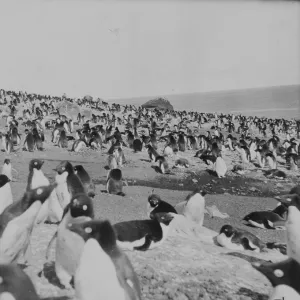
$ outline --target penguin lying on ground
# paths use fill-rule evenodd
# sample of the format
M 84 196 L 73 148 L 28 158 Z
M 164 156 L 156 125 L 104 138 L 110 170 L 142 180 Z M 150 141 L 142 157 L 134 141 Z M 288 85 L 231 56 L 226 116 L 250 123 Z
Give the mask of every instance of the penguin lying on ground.
M 3 175 L 0 175 L 0 215 L 6 208 L 7 207 L 13 203 L 13 198 L 10 183 L 11 180 L 5 175 L 1 174 Z
M 75 173 L 80 179 L 83 184 L 84 187 L 88 196 L 92 198 L 95 197 L 95 186 L 91 179 L 89 175 L 82 165 L 75 165 L 74 168 Z
M 145 251 L 157 247 L 163 243 L 167 236 L 169 230 L 169 226 L 174 217 L 173 213 L 155 213 L 155 219 L 145 220 L 137 220 L 121 222 L 113 225 L 117 238 L 117 244 L 121 249 Z
M 0 300 L 37 300 L 41 299 L 38 296 L 34 286 L 30 278 L 18 265 L 14 264 L 0 264 Z
M 189 168 L 190 165 L 187 159 L 184 158 L 180 158 L 176 160 L 174 166 L 174 167 L 179 168 Z
M 88 221 L 94 218 L 94 212 L 92 200 L 85 194 L 77 194 L 72 198 L 70 203 L 65 207 L 63 218 L 58 227 L 57 231 L 48 244 L 46 255 L 46 259 L 48 259 L 50 248 L 56 237 L 55 266 L 56 274 L 61 284 L 63 284 L 67 290 L 71 288 L 70 282 L 75 273 L 84 244 L 83 240 L 80 237 L 69 230 L 68 225 L 71 222 L 81 222 Z
M 170 204 L 162 200 L 161 200 L 160 196 L 152 193 L 148 198 L 147 211 L 147 217 L 154 219 L 156 213 L 169 213 L 169 212 L 177 214 L 177 212 L 175 208 Z
M 273 290 L 270 295 L 269 299 L 272 300 L 287 299 L 300 300 L 300 287 L 299 283 L 300 273 L 300 266 L 298 262 L 290 258 L 289 259 L 282 261 L 274 263 L 265 263 L 261 264 L 257 263 L 253 263 L 252 266 L 254 268 L 262 274 L 269 280 L 273 287 Z
M 76 295 L 79 300 L 96 300 L 101 299 L 128 300 L 141 300 L 141 293 L 138 278 L 128 257 L 117 247 L 115 232 L 109 221 L 95 220 L 81 223 L 73 223 L 69 224 L 69 229 L 83 238 L 85 242 L 75 275 L 75 287 Z
M 265 248 L 265 244 L 261 240 L 251 233 L 245 230 L 240 229 L 234 227 L 230 225 L 224 225 L 220 230 L 219 234 L 217 237 L 217 242 L 222 246 L 228 249 L 233 250 L 250 250 L 256 252 L 260 252 Z
M 56 186 L 56 184 L 48 186 L 40 187 L 34 190 L 26 191 L 22 199 L 12 204 L 6 208 L 0 216 L 0 263 L 9 263 L 18 261 L 19 258 L 24 257 L 25 262 L 28 261 L 30 254 L 30 236 L 37 216 L 42 205 L 50 195 L 53 190 Z

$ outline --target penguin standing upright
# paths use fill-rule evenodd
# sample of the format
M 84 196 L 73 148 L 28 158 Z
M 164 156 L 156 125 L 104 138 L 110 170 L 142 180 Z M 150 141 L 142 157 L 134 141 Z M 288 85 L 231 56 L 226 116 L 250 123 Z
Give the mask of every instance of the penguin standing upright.
M 260 264 L 261 263 L 253 263 L 251 266 L 262 274 L 269 280 L 273 287 L 273 290 L 270 294 L 269 300 L 278 300 L 287 299 L 300 300 L 300 287 L 299 283 L 300 273 L 300 264 L 296 261 L 290 258 L 281 262 L 271 263 L 268 262 Z
M 215 165 L 215 170 L 219 178 L 220 178 L 224 177 L 227 171 L 227 167 L 225 162 L 223 158 L 219 155 L 216 160 Z
M 68 148 L 68 141 L 67 137 L 66 132 L 65 130 L 61 130 L 59 137 L 58 143 L 57 143 L 59 147 L 64 148 Z
M 84 187 L 88 196 L 93 198 L 94 196 L 95 198 L 95 186 L 91 179 L 89 175 L 82 165 L 75 165 L 74 168 L 75 173 L 80 179 L 83 184 Z
M 60 221 L 63 213 L 63 209 L 58 200 L 56 190 L 53 190 L 50 196 L 43 204 L 37 216 L 36 223 L 39 224 L 45 221 L 49 221 L 51 223 L 56 223 Z M 34 189 L 43 186 L 49 186 L 50 184 L 49 180 L 44 174 L 41 168 L 43 167 L 44 161 L 37 159 L 32 159 L 29 164 L 29 172 L 27 186 L 27 190 Z
M 18 265 L 14 264 L 0 264 L 0 300 L 41 300 L 38 296 L 34 286 L 30 278 Z
M 200 225 L 201 226 L 203 225 L 205 208 L 205 200 L 204 196 L 206 195 L 206 191 L 199 189 L 201 188 L 197 188 L 195 191 L 187 196 L 186 200 L 176 205 L 175 208 L 177 212 L 183 215 L 190 220 Z
M 81 223 L 71 223 L 69 229 L 82 237 L 85 241 L 83 250 L 75 276 L 75 287 L 76 295 L 79 300 L 92 300 L 103 299 L 126 300 L 141 300 L 141 293 L 138 278 L 129 259 L 118 247 L 116 241 L 116 236 L 114 230 L 109 221 L 95 220 Z
M 20 258 L 23 256 L 25 263 L 29 260 L 31 254 L 30 251 L 30 239 L 32 230 L 37 216 L 42 204 L 50 195 L 56 185 L 57 184 L 41 187 L 28 191 L 26 191 L 21 200 L 13 203 L 4 210 L 0 217 L 0 264 L 16 262 Z
M 60 205 L 62 206 L 63 210 L 66 206 L 75 195 L 79 193 L 85 193 L 85 190 L 83 185 L 80 179 L 74 172 L 74 171 L 73 167 L 71 163 L 67 161 L 63 161 L 53 170 L 57 172 L 57 173 L 55 177 L 55 181 L 56 181 L 58 185 L 57 186 L 56 191 Z
M 122 249 L 131 250 L 146 251 L 157 247 L 161 245 L 165 240 L 167 238 L 171 223 L 174 217 L 174 213 L 157 213 L 154 215 L 154 219 L 142 220 L 136 220 L 128 221 L 117 223 L 113 225 L 117 238 L 117 245 Z
M 158 164 L 158 167 L 159 169 L 162 174 L 171 174 L 171 172 L 169 168 L 169 165 L 165 157 L 161 156 L 157 156 L 159 157 L 156 157 L 155 162 L 159 163 Z
M 107 187 L 107 191 L 109 194 L 113 194 L 121 196 L 125 196 L 125 195 L 122 190 L 123 188 L 122 171 L 119 169 L 114 169 L 110 170 L 107 177 L 107 181 L 106 185 Z
M 12 182 L 13 180 L 12 171 L 15 171 L 16 173 L 18 172 L 14 169 L 12 167 L 10 159 L 6 158 L 4 161 L 4 163 L 2 169 L 2 174 L 7 176 Z
M 10 181 L 11 181 L 7 176 L 2 174 L 1 176 L 0 174 L 0 215 L 6 208 L 7 207 L 13 203 L 13 198 L 11 189 L 10 185 Z
M 25 151 L 26 150 L 30 152 L 33 152 L 34 150 L 35 142 L 33 134 L 27 129 L 25 131 L 25 136 L 26 134 L 24 144 Z
M 93 219 L 94 217 L 94 212 L 92 200 L 85 194 L 76 194 L 65 208 L 63 218 L 58 227 L 57 231 L 49 243 L 47 251 L 47 259 L 48 257 L 48 251 L 56 236 L 55 267 L 56 274 L 61 283 L 67 288 L 71 288 L 70 282 L 73 275 L 74 277 L 77 266 L 84 244 L 82 239 L 68 229 L 67 225 L 71 222 L 81 222 Z

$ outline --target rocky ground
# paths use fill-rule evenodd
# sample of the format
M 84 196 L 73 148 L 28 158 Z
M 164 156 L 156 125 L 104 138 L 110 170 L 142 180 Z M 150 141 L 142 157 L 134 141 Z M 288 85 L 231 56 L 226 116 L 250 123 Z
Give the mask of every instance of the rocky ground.
M 198 158 L 193 157 L 196 152 L 190 151 L 179 153 L 178 157 L 186 157 L 192 165 L 188 170 L 172 169 L 173 175 L 163 175 L 156 172 L 148 158 L 147 152 L 135 153 L 130 149 L 124 149 L 127 162 L 122 171 L 129 185 L 124 187 L 125 197 L 113 196 L 102 193 L 107 173 L 105 169 L 107 156 L 105 148 L 102 152 L 89 150 L 77 154 L 70 152 L 72 143 L 70 141 L 68 150 L 64 150 L 52 145 L 50 138 L 52 132 L 46 131 L 45 151 L 30 153 L 19 150 L 10 155 L 13 167 L 18 172 L 15 177 L 16 181 L 11 183 L 14 199 L 19 200 L 25 190 L 30 159 L 40 158 L 46 161 L 42 169 L 52 182 L 54 178 L 53 168 L 62 160 L 69 160 L 73 165 L 82 164 L 96 183 L 96 196 L 94 202 L 97 217 L 110 219 L 112 223 L 120 221 L 146 218 L 147 199 L 153 188 L 164 200 L 174 205 L 184 200 L 188 193 L 199 185 L 207 191 L 206 202 L 208 206 L 215 205 L 223 213 L 227 213 L 230 217 L 226 219 L 205 215 L 204 227 L 210 229 L 196 237 L 172 234 L 160 248 L 144 252 L 127 252 L 139 276 L 144 300 L 161 300 L 174 299 L 178 300 L 219 299 L 266 299 L 271 287 L 270 283 L 259 273 L 251 267 L 250 263 L 259 260 L 279 260 L 285 258 L 276 251 L 255 255 L 251 252 L 233 253 L 214 244 L 213 237 L 225 223 L 235 225 L 253 232 L 264 241 L 273 241 L 284 242 L 284 231 L 259 229 L 246 226 L 240 220 L 250 212 L 257 210 L 273 209 L 277 203 L 272 196 L 288 191 L 298 180 L 297 175 L 286 169 L 283 160 L 279 162 L 279 168 L 285 171 L 288 175 L 285 180 L 269 179 L 254 165 L 248 166 L 249 172 L 243 176 L 231 172 L 233 165 L 240 163 L 239 154 L 226 149 L 224 156 L 229 169 L 226 178 L 220 179 L 215 176 L 212 166 L 207 166 Z M 34 263 L 25 269 L 33 281 L 42 299 L 75 299 L 73 291 L 68 291 L 58 286 L 53 269 L 53 262 L 45 265 L 44 256 L 47 245 L 56 228 L 56 225 L 42 225 L 34 229 L 32 240 Z M 169 158 L 169 162 L 172 167 L 177 157 Z M 38 273 L 44 268 L 45 276 L 39 277 Z M 3 160 L 7 155 L 2 151 Z M 22 134 L 25 128 L 21 128 Z M 2 129 L 4 124 L 2 119 Z

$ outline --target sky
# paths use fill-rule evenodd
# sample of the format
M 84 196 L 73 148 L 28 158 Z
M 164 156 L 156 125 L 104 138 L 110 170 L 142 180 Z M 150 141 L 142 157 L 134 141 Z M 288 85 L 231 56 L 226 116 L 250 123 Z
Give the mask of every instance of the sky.
M 87 94 L 106 99 L 213 91 L 282 85 L 300 84 L 300 4 L 295 2 L 251 1 L 120 1 L 25 0 L 0 0 L 0 7 L 0 88 L 58 95 L 65 93 L 71 97 L 80 97 Z

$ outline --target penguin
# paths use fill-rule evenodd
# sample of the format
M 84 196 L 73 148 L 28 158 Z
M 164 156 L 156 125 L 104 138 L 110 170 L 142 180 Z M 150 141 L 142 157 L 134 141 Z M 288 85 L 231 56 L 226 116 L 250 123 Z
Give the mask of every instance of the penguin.
M 107 165 L 109 170 L 110 170 L 118 168 L 117 162 L 116 158 L 114 154 L 112 154 L 108 156 L 107 161 Z
M 85 193 L 85 189 L 80 179 L 74 172 L 74 171 L 73 167 L 71 163 L 67 161 L 63 161 L 53 170 L 57 173 L 55 177 L 55 180 L 57 184 L 56 191 L 60 205 L 64 209 L 73 197 L 75 195 L 79 193 Z
M 72 146 L 72 151 L 76 152 L 77 153 L 81 151 L 83 149 L 87 147 L 87 145 L 85 141 L 81 139 L 77 140 L 75 140 Z
M 216 238 L 217 241 L 221 246 L 226 248 L 230 250 L 239 250 L 243 251 L 246 250 L 250 250 L 259 253 L 264 249 L 266 245 L 261 240 L 251 233 L 247 231 L 242 229 L 236 228 L 230 225 L 224 225 L 220 230 L 219 234 Z
M 287 220 L 285 224 L 286 230 L 287 255 L 291 258 L 297 261 L 298 264 L 300 264 L 300 236 L 299 232 L 300 220 L 300 197 L 298 194 L 294 194 L 289 197 L 283 198 L 275 198 L 288 208 L 288 213 Z
M 130 261 L 125 253 L 117 246 L 116 235 L 112 226 L 108 220 L 94 220 L 85 222 L 69 224 L 69 230 L 79 235 L 85 242 L 81 256 L 79 261 L 74 280 L 76 297 L 80 300 L 92 300 L 103 299 L 126 300 L 141 300 L 141 292 L 138 278 Z
M 156 150 L 152 147 L 153 146 L 149 144 L 146 146 L 150 161 L 155 162 L 156 159 L 159 155 Z
M 16 171 L 14 172 L 18 173 L 14 168 L 13 170 L 10 159 L 6 158 L 4 161 L 4 163 L 2 169 L 2 174 L 7 176 L 12 182 L 13 180 L 12 171 Z
M 138 220 L 128 221 L 117 223 L 113 225 L 117 238 L 117 245 L 122 249 L 127 250 L 131 250 L 146 251 L 155 248 L 159 246 L 164 242 L 167 237 L 169 230 L 169 226 L 174 217 L 173 213 L 156 213 L 154 219 L 142 220 Z
M 0 300 L 40 300 L 39 296 L 38 296 L 35 288 L 29 276 L 16 264 L 0 264 Z
M 2 213 L 6 208 L 7 207 L 13 203 L 13 198 L 10 184 L 11 180 L 5 175 L 1 174 L 0 177 L 0 216 Z
M 64 131 L 63 129 L 60 133 L 58 141 L 58 143 L 57 143 L 59 147 L 64 148 L 68 148 L 68 141 L 66 133 L 65 129 Z
M 6 135 L 2 135 L 2 144 L 4 149 L 7 154 L 10 154 L 13 150 L 13 143 L 8 134 L 4 134 Z
M 208 193 L 200 188 L 196 188 L 194 191 L 187 196 L 185 201 L 178 203 L 175 207 L 178 213 L 183 215 L 190 220 L 201 226 L 203 225 L 204 218 L 205 204 L 205 200 L 204 196 Z
M 30 151 L 28 152 L 32 152 L 34 151 L 35 141 L 34 143 L 34 138 L 32 132 L 28 131 L 28 129 L 25 130 L 26 138 L 25 136 L 24 146 L 25 150 Z
M 220 178 L 225 177 L 225 175 L 227 171 L 227 167 L 225 162 L 223 158 L 219 155 L 216 159 L 215 164 L 215 170 L 217 174 L 218 177 Z
M 4 210 L 0 217 L 0 264 L 11 263 L 16 262 L 23 256 L 25 263 L 28 262 L 31 255 L 30 250 L 30 236 L 38 213 L 43 203 L 50 195 L 53 190 L 56 186 L 54 183 L 53 185 L 41 187 L 25 192 L 22 198 L 18 201 L 13 203 Z
M 172 157 L 174 153 L 172 147 L 171 147 L 168 145 L 164 148 L 163 155 L 168 157 L 168 156 Z
M 273 289 L 270 295 L 269 300 L 278 300 L 287 299 L 300 300 L 300 287 L 299 283 L 300 271 L 300 266 L 298 262 L 290 258 L 286 259 L 286 260 L 274 263 L 270 263 L 268 262 L 260 264 L 261 263 L 252 263 L 252 267 L 258 271 L 262 274 L 269 280 L 272 285 Z
M 60 131 L 63 129 L 59 128 L 56 127 L 53 131 L 52 134 L 52 142 L 55 144 L 57 144 L 59 140 L 60 136 Z
M 123 184 L 122 175 L 122 171 L 119 169 L 113 169 L 109 171 L 107 178 L 106 187 L 107 191 L 109 194 L 113 194 L 121 196 L 125 196 L 126 195 L 122 192 Z
M 47 249 L 46 256 L 47 260 L 49 256 L 48 252 L 56 237 L 55 266 L 55 271 L 60 283 L 64 285 L 66 289 L 71 289 L 70 281 L 76 270 L 84 244 L 83 240 L 69 230 L 68 225 L 71 222 L 81 222 L 91 220 L 94 218 L 94 210 L 92 200 L 85 194 L 76 194 L 71 200 L 69 204 L 66 206 L 62 220 L 59 225 L 56 232 L 50 241 Z
M 164 174 L 171 174 L 171 171 L 170 171 L 168 163 L 165 157 L 161 156 L 157 156 L 159 157 L 156 157 L 155 162 L 159 163 L 158 164 L 158 167 L 161 173 Z
M 141 152 L 143 147 L 143 145 L 142 141 L 138 138 L 136 139 L 134 139 L 133 144 L 133 148 L 134 152 Z
M 180 158 L 176 160 L 174 166 L 174 167 L 179 168 L 189 168 L 190 164 L 188 160 L 184 158 Z
M 56 190 L 53 190 L 51 194 L 47 200 L 43 204 L 40 210 L 36 219 L 36 224 L 39 224 L 43 222 L 56 223 L 60 221 L 63 213 L 63 209 L 58 200 Z M 27 190 L 35 189 L 42 186 L 49 186 L 50 184 L 49 179 L 43 174 L 42 168 L 44 161 L 37 159 L 32 159 L 29 164 L 29 173 L 27 181 Z
M 95 197 L 95 186 L 91 179 L 89 175 L 82 165 L 75 165 L 74 168 L 75 173 L 80 179 L 83 184 L 84 187 L 88 196 L 92 198 Z
M 272 211 L 255 211 L 245 216 L 243 219 L 245 221 L 251 225 L 258 228 L 267 229 L 280 229 L 284 227 L 285 221 L 285 219 L 280 216 L 276 213 Z
M 176 214 L 177 214 L 177 212 L 175 208 L 170 204 L 162 200 L 161 199 L 159 195 L 155 194 L 152 193 L 148 198 L 147 209 L 147 217 L 151 218 L 149 219 L 154 219 L 156 213 L 166 213 L 170 212 Z

